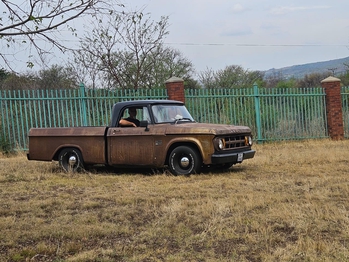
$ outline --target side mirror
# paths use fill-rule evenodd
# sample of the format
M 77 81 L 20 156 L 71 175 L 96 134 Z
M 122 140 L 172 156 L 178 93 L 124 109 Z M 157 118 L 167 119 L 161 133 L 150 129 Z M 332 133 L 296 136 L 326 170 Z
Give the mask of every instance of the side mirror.
M 140 127 L 145 127 L 145 131 L 149 131 L 148 125 L 148 121 L 147 120 L 143 120 L 141 121 L 140 122 Z

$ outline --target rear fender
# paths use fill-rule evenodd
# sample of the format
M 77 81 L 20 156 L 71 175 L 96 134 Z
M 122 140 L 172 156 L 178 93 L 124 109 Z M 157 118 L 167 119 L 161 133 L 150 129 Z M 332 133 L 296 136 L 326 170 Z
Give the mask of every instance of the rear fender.
M 61 152 L 62 149 L 67 148 L 75 148 L 79 150 L 81 153 L 83 157 L 83 152 L 81 147 L 75 144 L 65 144 L 63 145 L 62 145 L 56 148 L 52 157 L 52 160 L 58 161 L 58 157 L 60 152 Z

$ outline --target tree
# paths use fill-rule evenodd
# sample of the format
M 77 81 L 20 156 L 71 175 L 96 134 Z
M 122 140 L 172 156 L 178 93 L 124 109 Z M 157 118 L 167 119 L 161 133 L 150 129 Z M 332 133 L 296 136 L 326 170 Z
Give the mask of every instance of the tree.
M 66 89 L 73 89 L 78 87 L 78 81 L 75 76 L 71 69 L 56 65 L 54 65 L 47 69 L 41 70 L 37 72 L 24 73 L 24 74 L 9 73 L 6 78 L 2 81 L 0 81 L 0 89 L 7 90 L 51 90 L 55 89 L 59 90 Z
M 95 23 L 92 28 L 86 28 L 88 32 L 80 41 L 81 49 L 75 53 L 74 62 L 80 65 L 78 69 L 88 71 L 85 75 L 89 76 L 94 88 L 98 82 L 101 86 L 108 88 L 134 89 L 143 88 L 150 88 L 163 86 L 165 80 L 174 75 L 180 77 L 189 77 L 194 70 L 190 61 L 183 57 L 181 53 L 177 50 L 172 49 L 163 45 L 163 39 L 168 33 L 168 17 L 162 17 L 158 22 L 151 20 L 150 15 L 139 12 L 129 12 L 120 14 L 112 13 L 103 24 Z
M 297 80 L 294 78 L 288 78 L 290 79 L 281 80 L 277 83 L 275 87 L 278 88 L 293 88 L 297 87 Z
M 275 88 L 278 84 L 279 82 L 284 81 L 285 81 L 286 78 L 284 76 L 281 71 L 273 71 L 273 72 L 265 77 L 265 86 L 268 88 Z
M 188 59 L 183 56 L 181 52 L 175 49 L 168 47 L 164 47 L 163 45 L 159 45 L 153 52 L 151 52 L 145 60 L 145 64 L 148 64 L 149 66 L 142 68 L 142 77 L 140 80 L 140 86 L 147 88 L 164 87 L 164 82 L 168 79 L 173 76 L 179 77 L 184 79 L 185 81 L 191 78 L 191 76 L 194 71 L 192 63 Z
M 70 68 L 66 68 L 62 66 L 54 65 L 49 68 L 50 69 L 40 70 L 38 73 L 36 77 L 36 83 L 39 89 L 48 89 L 50 90 L 55 89 L 59 90 L 66 89 L 73 89 L 78 87 L 78 81 L 75 76 L 75 75 L 71 70 Z
M 98 85 L 103 83 L 105 79 L 104 78 L 103 76 L 105 75 L 101 70 L 98 61 L 94 61 L 95 57 L 92 53 L 85 52 L 82 50 L 78 50 L 74 52 L 73 60 L 70 64 L 70 65 L 80 83 L 84 83 L 87 86 L 92 89 L 95 89 L 99 87 Z M 99 79 L 103 79 L 100 82 Z
M 1 68 L 0 71 L 0 86 L 1 84 L 6 78 L 10 76 L 10 72 L 7 71 L 3 68 Z
M 321 81 L 330 76 L 330 72 L 326 72 L 328 73 L 316 73 L 306 74 L 303 78 L 298 81 L 298 87 L 303 88 L 309 88 L 320 87 L 321 85 Z
M 11 73 L 1 82 L 0 87 L 1 90 L 22 90 L 35 89 L 36 86 L 35 81 L 36 80 L 31 77 L 22 75 L 19 75 L 15 73 Z
M 210 88 L 208 89 L 217 88 L 235 88 L 252 87 L 255 82 L 259 80 L 263 79 L 264 74 L 259 71 L 251 71 L 243 69 L 241 66 L 231 65 L 226 67 L 226 68 L 222 70 L 214 71 L 212 69 L 208 69 L 205 71 L 200 73 L 199 76 L 200 82 L 203 84 L 204 88 Z
M 348 85 L 349 87 L 349 64 L 345 63 L 344 62 L 345 69 L 346 67 L 346 72 L 342 73 L 339 77 L 341 79 L 342 85 L 347 87 Z
M 22 5 L 14 1 L 2 0 L 0 6 L 2 11 L 0 15 L 0 38 L 2 46 L 2 50 L 0 57 L 9 69 L 13 68 L 11 60 L 15 55 L 15 51 L 10 51 L 25 47 L 29 47 L 29 51 L 35 50 L 42 62 L 45 62 L 45 55 L 51 52 L 56 48 L 63 52 L 68 49 L 60 37 L 59 33 L 64 25 L 73 35 L 77 34 L 76 29 L 69 23 L 84 15 L 94 16 L 104 13 L 112 13 L 112 7 L 114 3 L 108 3 L 108 1 L 100 0 L 35 0 L 23 1 Z M 34 66 L 32 59 L 33 54 L 30 53 L 27 63 L 28 68 Z M 122 5 L 116 2 L 116 6 L 122 6 Z M 9 53 L 4 52 L 5 48 Z M 20 46 L 15 48 L 15 45 Z

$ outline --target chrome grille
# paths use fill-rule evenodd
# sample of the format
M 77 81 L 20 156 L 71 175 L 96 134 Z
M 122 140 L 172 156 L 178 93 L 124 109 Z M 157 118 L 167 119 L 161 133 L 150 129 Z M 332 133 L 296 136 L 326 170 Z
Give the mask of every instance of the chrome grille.
M 239 136 L 234 136 L 224 137 L 225 141 L 225 149 L 233 149 L 237 148 L 244 147 L 246 146 L 245 141 L 245 135 L 237 135 Z

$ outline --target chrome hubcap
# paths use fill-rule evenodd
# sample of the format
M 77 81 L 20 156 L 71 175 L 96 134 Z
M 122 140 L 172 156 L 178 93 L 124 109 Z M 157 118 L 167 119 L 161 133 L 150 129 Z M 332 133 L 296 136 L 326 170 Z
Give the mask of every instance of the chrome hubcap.
M 189 166 L 189 159 L 186 157 L 182 157 L 180 161 L 181 166 L 185 168 Z
M 76 156 L 70 156 L 69 159 L 69 163 L 70 167 L 73 167 L 76 163 Z

